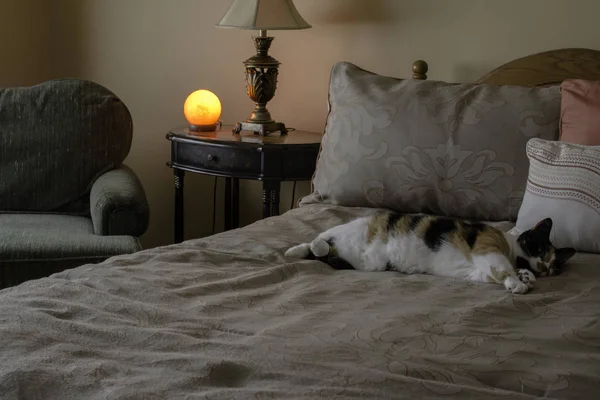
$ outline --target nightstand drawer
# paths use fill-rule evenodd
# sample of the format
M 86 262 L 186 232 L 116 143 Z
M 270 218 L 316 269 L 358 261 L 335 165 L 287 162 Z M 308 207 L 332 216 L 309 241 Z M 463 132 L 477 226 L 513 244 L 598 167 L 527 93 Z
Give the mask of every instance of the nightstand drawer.
M 261 175 L 261 153 L 255 149 L 249 148 L 230 146 L 229 147 L 218 144 L 205 143 L 201 146 L 181 142 L 175 143 L 176 149 L 174 149 L 173 159 L 174 163 L 186 167 L 209 173 L 228 175 L 234 174 L 248 176 L 248 177 Z

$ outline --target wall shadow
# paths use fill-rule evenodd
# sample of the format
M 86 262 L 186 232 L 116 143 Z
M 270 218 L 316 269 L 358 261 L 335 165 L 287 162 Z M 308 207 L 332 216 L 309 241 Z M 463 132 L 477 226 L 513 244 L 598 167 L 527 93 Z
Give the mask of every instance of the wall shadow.
M 0 7 L 0 42 L 0 52 L 2 59 L 0 66 L 0 87 L 30 86 L 51 79 L 63 77 L 77 77 L 81 75 L 85 46 L 85 0 L 63 0 L 59 1 L 37 0 L 2 0 Z
M 458 83 L 468 83 L 473 82 L 481 78 L 493 70 L 496 67 L 491 65 L 478 64 L 480 65 L 459 63 L 453 67 L 452 80 Z
M 377 24 L 398 23 L 398 17 L 394 9 L 389 6 L 389 1 L 383 0 L 338 0 L 327 2 L 328 8 L 318 17 L 316 22 L 327 24 L 341 25 L 364 24 Z
M 46 15 L 49 16 L 47 24 L 48 26 L 48 59 L 50 63 L 50 78 L 81 78 L 84 73 L 86 34 L 86 10 L 88 2 L 84 0 L 63 0 L 56 2 L 50 2 L 46 0 L 39 0 L 45 3 L 47 8 Z

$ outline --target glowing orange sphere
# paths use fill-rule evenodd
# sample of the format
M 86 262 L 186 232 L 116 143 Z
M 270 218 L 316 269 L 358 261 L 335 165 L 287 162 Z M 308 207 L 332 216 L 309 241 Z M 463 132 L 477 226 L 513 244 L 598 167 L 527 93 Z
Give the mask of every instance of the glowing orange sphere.
M 184 104 L 184 115 L 189 124 L 197 126 L 208 126 L 216 124 L 219 120 L 222 109 L 220 101 L 216 95 L 210 91 L 202 89 L 195 91 L 188 96 Z

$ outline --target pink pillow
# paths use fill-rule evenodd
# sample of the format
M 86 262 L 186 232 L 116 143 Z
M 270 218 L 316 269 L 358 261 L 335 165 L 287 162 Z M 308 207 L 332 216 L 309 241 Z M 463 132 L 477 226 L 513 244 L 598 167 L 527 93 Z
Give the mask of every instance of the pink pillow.
M 591 81 L 579 79 L 569 79 L 562 82 L 561 87 L 561 107 L 560 130 L 560 141 L 584 145 L 591 145 L 596 146 L 600 145 L 600 81 Z

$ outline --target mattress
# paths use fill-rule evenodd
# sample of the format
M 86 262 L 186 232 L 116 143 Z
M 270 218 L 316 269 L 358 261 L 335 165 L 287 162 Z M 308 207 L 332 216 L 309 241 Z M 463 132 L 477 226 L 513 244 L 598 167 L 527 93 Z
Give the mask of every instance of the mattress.
M 563 399 L 600 398 L 600 255 L 577 254 L 561 276 L 540 279 L 535 290 L 523 296 L 508 294 L 501 286 L 426 275 L 405 275 L 393 272 L 336 271 L 315 260 L 284 260 L 283 251 L 293 244 L 312 239 L 318 232 L 357 216 L 373 213 L 371 209 L 310 205 L 236 230 L 201 239 L 112 258 L 101 264 L 84 266 L 0 291 L 0 399 L 260 399 L 264 398 L 453 399 L 530 399 L 536 397 Z

